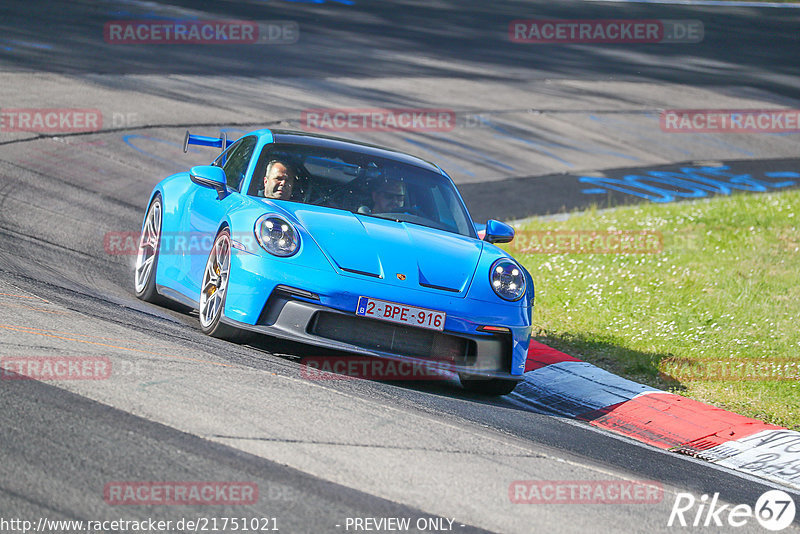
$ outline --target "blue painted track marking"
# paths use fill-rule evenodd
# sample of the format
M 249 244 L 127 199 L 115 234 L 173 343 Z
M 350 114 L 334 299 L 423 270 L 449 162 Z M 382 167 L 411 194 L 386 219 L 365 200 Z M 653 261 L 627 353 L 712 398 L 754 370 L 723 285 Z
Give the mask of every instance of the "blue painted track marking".
M 50 50 L 54 47 L 50 44 L 12 39 L 0 39 L 0 43 L 5 43 L 2 45 L 4 50 L 11 51 L 15 48 L 11 45 L 22 47 L 33 48 L 46 50 Z
M 781 178 L 786 177 L 791 177 L 800 178 L 800 173 L 795 172 L 791 171 L 776 171 L 772 172 L 766 172 L 764 176 L 773 177 L 777 177 Z
M 627 175 L 620 179 L 615 178 L 579 176 L 577 181 L 601 187 L 581 190 L 585 194 L 597 194 L 598 189 L 603 188 L 628 194 L 658 203 L 672 202 L 678 198 L 700 198 L 712 193 L 729 195 L 734 190 L 761 192 L 796 185 L 794 180 L 773 183 L 757 179 L 746 173 L 735 174 L 728 166 L 714 167 L 681 167 L 679 171 L 646 171 L 640 175 Z M 798 173 L 790 171 L 765 173 L 765 176 L 772 178 L 793 178 L 800 177 Z M 653 183 L 669 186 L 670 190 L 653 184 Z M 684 191 L 674 191 L 675 187 Z
M 789 171 L 778 171 L 774 172 L 768 172 L 764 173 L 766 177 L 775 178 L 800 178 L 800 173 Z M 786 181 L 772 184 L 773 187 L 785 187 L 797 184 L 794 180 L 788 180 Z

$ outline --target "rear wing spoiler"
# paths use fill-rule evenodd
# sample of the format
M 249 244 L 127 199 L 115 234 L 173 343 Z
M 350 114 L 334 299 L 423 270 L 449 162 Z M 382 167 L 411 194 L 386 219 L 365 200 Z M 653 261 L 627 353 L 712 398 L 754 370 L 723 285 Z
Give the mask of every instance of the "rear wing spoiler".
M 220 132 L 220 137 L 210 137 L 190 134 L 187 129 L 183 146 L 183 151 L 185 154 L 188 150 L 189 145 L 193 145 L 213 147 L 220 148 L 222 152 L 235 142 L 227 139 L 227 134 L 224 132 Z

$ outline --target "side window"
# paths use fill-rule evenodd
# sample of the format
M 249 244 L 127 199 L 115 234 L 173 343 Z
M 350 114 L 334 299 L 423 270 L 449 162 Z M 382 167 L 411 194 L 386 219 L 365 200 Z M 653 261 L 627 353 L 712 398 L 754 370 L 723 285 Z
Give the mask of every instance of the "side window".
M 224 167 L 223 166 L 226 162 L 228 155 L 229 157 L 233 150 L 237 149 L 240 143 L 236 142 L 230 146 L 215 159 L 212 165 L 220 167 Z
M 227 186 L 233 190 L 239 191 L 253 153 L 256 142 L 256 137 L 251 136 L 238 141 L 233 145 L 222 155 L 215 162 L 216 166 L 220 164 L 226 175 Z

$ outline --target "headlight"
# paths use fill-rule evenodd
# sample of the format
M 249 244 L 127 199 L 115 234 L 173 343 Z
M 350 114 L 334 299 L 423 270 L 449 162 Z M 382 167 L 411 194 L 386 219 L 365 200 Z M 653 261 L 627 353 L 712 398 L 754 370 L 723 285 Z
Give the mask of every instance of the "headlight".
M 525 294 L 526 288 L 525 278 L 521 267 L 514 262 L 506 258 L 502 258 L 494 262 L 491 269 L 490 280 L 493 289 L 497 295 L 505 300 L 512 301 L 517 301 Z
M 276 256 L 285 257 L 293 255 L 297 251 L 299 244 L 299 235 L 293 226 L 286 220 L 276 215 L 264 215 L 257 220 L 255 226 L 255 235 L 260 245 L 268 252 Z

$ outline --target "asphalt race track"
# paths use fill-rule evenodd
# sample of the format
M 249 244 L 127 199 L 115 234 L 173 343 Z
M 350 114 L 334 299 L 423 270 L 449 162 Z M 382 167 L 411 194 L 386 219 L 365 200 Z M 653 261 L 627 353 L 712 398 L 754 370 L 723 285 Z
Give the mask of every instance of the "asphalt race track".
M 337 134 L 403 149 L 438 163 L 455 178 L 477 222 L 492 217 L 509 220 L 610 203 L 680 201 L 680 193 L 654 201 L 645 189 L 607 187 L 626 176 L 663 172 L 679 175 L 710 168 L 759 179 L 766 191 L 797 186 L 800 176 L 798 133 L 723 134 L 669 133 L 659 128 L 659 113 L 666 109 L 800 109 L 800 9 L 596 2 L 437 0 L 371 2 L 323 0 L 26 2 L 10 0 L 0 5 L 0 109 L 96 109 L 102 119 L 94 131 L 74 133 L 11 127 L 4 116 L 0 142 L 0 356 L 70 356 L 108 358 L 114 371 L 104 380 L 0 380 L 0 532 L 21 532 L 1 520 L 60 520 L 203 520 L 243 517 L 288 532 L 396 532 L 355 518 L 409 518 L 411 532 L 664 532 L 704 530 L 667 524 L 678 493 L 718 495 L 722 503 L 753 505 L 772 484 L 686 457 L 672 454 L 502 399 L 470 395 L 454 380 L 407 382 L 306 379 L 298 360 L 321 351 L 268 339 L 241 346 L 203 336 L 195 313 L 138 302 L 132 290 L 132 255 L 110 245 L 109 233 L 138 232 L 151 187 L 164 176 L 213 159 L 214 149 L 180 150 L 185 131 L 236 136 L 261 126 L 303 129 L 303 111 L 315 109 L 423 108 L 451 110 L 454 127 L 439 131 L 341 131 Z M 701 21 L 704 33 L 701 43 L 520 44 L 508 38 L 511 20 L 536 19 L 645 19 Z M 215 20 L 238 19 L 295 28 L 298 38 L 263 44 L 116 44 L 104 39 L 104 24 L 125 19 Z M 663 486 L 663 499 L 651 504 L 513 504 L 508 489 L 514 480 L 585 481 L 655 481 Z M 103 493 L 109 484 L 127 481 L 235 481 L 257 486 L 258 498 L 251 504 L 115 505 Z M 735 532 L 764 532 L 753 520 Z M 44 526 L 39 532 L 88 531 Z M 800 530 L 800 514 L 786 531 Z

